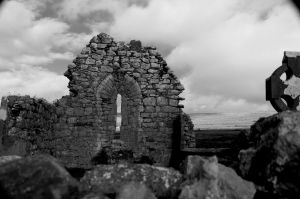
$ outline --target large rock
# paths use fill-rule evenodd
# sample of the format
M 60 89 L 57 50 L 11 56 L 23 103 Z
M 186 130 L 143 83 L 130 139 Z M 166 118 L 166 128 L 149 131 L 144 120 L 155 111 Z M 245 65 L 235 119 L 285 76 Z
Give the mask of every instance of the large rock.
M 152 192 L 147 186 L 142 183 L 133 182 L 129 182 L 131 183 L 126 184 L 120 188 L 120 189 L 117 195 L 116 199 L 156 199 L 155 195 Z
M 10 162 L 16 160 L 23 158 L 22 157 L 15 155 L 12 155 L 8 156 L 0 156 L 0 165 Z
M 244 180 L 236 174 L 234 170 L 217 163 L 217 158 L 214 156 L 206 159 L 199 156 L 188 156 L 185 161 L 183 167 L 183 172 L 185 173 L 186 181 L 182 185 L 182 190 L 180 194 L 179 199 L 203 199 L 207 198 L 218 199 L 224 198 L 237 199 L 249 199 L 253 198 L 256 191 L 253 183 Z
M 39 198 L 55 199 L 72 198 L 77 194 L 78 190 L 78 182 L 73 178 L 69 174 L 64 168 L 60 166 L 58 162 L 53 158 L 49 156 L 36 156 L 34 157 L 30 157 L 19 159 L 0 165 L 0 184 L 1 198 L 20 198 L 24 199 Z
M 84 193 L 82 197 L 79 198 L 82 199 L 110 199 L 109 197 L 105 196 L 102 192 L 98 190 L 93 190 L 95 191 L 90 191 L 85 194 Z
M 284 198 L 292 198 L 296 196 L 299 198 L 300 192 L 300 143 L 300 112 L 283 112 L 266 118 L 262 118 L 255 123 L 251 128 L 249 139 L 251 143 L 251 147 L 246 150 L 242 150 L 239 155 L 240 161 L 240 166 L 241 174 L 246 178 L 252 181 L 258 186 L 261 191 L 272 193 L 277 197 Z
M 92 190 L 95 189 L 100 189 L 103 193 L 108 194 L 113 194 L 118 192 L 123 185 L 131 181 L 144 183 L 145 185 L 149 187 L 158 198 L 171 198 L 175 196 L 178 192 L 179 186 L 182 181 L 182 175 L 177 171 L 173 169 L 169 168 L 151 166 L 146 164 L 119 164 L 115 165 L 98 165 L 92 170 L 87 172 L 81 181 L 86 187 Z

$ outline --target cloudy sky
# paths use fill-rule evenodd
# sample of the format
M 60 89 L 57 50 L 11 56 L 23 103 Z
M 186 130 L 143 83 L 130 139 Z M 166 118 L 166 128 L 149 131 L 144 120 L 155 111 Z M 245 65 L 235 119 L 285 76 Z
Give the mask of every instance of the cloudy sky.
M 300 21 L 299 14 L 290 3 L 285 0 L 9 0 L 0 9 L 0 97 L 10 94 L 29 94 L 33 96 L 42 97 L 51 101 L 68 94 L 68 79 L 61 75 L 92 36 L 104 31 L 119 41 L 141 40 L 144 45 L 155 45 L 165 58 L 171 68 L 178 76 L 186 89 L 182 96 L 186 98 L 184 103 L 186 112 L 227 112 L 242 111 L 247 112 L 273 110 L 265 100 L 264 84 L 266 79 L 281 63 L 284 50 L 295 51 L 300 51 Z

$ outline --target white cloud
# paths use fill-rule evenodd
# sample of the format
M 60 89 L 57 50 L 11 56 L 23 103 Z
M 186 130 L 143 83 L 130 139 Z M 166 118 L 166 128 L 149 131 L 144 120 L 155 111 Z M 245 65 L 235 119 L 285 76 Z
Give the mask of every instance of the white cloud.
M 188 113 L 197 113 L 222 112 L 253 112 L 268 111 L 272 110 L 271 105 L 267 103 L 262 104 L 260 103 L 256 103 L 250 102 L 245 99 L 240 98 L 228 97 L 218 94 L 203 94 L 195 92 L 191 92 L 188 86 L 182 95 L 187 99 L 181 103 L 185 106 L 184 111 Z M 184 85 L 188 85 L 185 78 L 182 82 Z
M 123 0 L 122 1 L 118 0 L 64 0 L 57 6 L 58 8 L 58 15 L 62 17 L 69 20 L 76 20 L 80 17 L 88 16 L 92 13 L 103 10 L 109 11 L 111 13 L 115 15 L 118 15 L 127 9 L 128 3 L 127 1 Z
M 36 67 L 32 67 L 24 65 L 15 70 L 6 71 L 0 73 L 0 96 L 15 95 L 13 94 L 22 95 L 29 95 L 33 96 L 42 97 L 50 101 L 57 99 L 64 95 L 68 94 L 67 84 L 68 80 L 64 76 L 54 73 L 42 68 Z
M 74 56 L 73 54 L 74 50 L 78 50 L 77 46 L 80 41 L 77 34 L 72 33 L 68 33 L 69 25 L 57 19 L 44 17 L 38 18 L 38 11 L 42 5 L 33 0 L 29 2 L 23 1 L 8 1 L 3 7 L 0 13 L 0 76 L 0 96 L 5 96 L 11 94 L 27 94 L 39 97 L 43 97 L 49 100 L 53 100 L 62 96 L 68 93 L 67 84 L 68 80 L 64 76 L 51 72 L 47 68 L 48 64 L 55 62 L 55 60 L 72 60 Z M 81 44 L 81 49 L 84 44 Z
M 73 52 L 78 51 L 87 41 L 87 34 L 77 34 L 68 32 L 69 28 L 70 28 L 68 24 L 53 18 L 37 18 L 37 14 L 34 12 L 36 8 L 35 6 L 29 6 L 23 1 L 9 1 L 4 6 L 0 15 L 0 40 L 1 44 L 0 49 L 0 55 L 2 59 L 6 59 L 13 63 L 17 66 L 21 64 L 44 65 L 52 62 L 58 59 L 70 59 L 74 57 Z
M 21 91 L 34 93 L 29 85 L 36 84 L 37 95 L 45 96 L 49 99 L 66 92 L 66 79 L 34 65 L 48 67 L 57 60 L 71 60 L 75 53 L 85 46 L 91 37 L 101 31 L 106 31 L 118 40 L 140 39 L 143 43 L 156 45 L 166 52 L 170 52 L 166 58 L 170 66 L 181 79 L 187 91 L 183 94 L 186 99 L 185 104 L 187 112 L 204 111 L 214 112 L 218 110 L 226 111 L 235 110 L 266 110 L 271 108 L 264 100 L 264 81 L 280 64 L 284 50 L 299 51 L 300 41 L 300 21 L 298 15 L 290 5 L 284 0 L 221 0 L 191 0 L 187 1 L 179 0 L 155 0 L 143 1 L 144 6 L 138 6 L 136 0 L 75 0 L 51 1 L 58 18 L 48 18 L 41 16 L 49 4 L 50 0 L 41 1 L 35 0 L 26 1 L 22 0 L 10 0 L 3 8 L 0 13 L 0 69 L 9 69 L 9 72 L 0 72 L 1 81 L 5 78 L 11 78 L 0 89 L 11 89 L 17 92 Z M 88 33 L 73 33 L 69 31 L 72 24 L 78 24 L 83 22 L 89 30 L 81 30 Z M 40 89 L 52 80 L 56 81 L 58 77 L 63 78 L 51 87 L 49 91 Z M 98 16 L 99 12 L 109 13 L 114 20 L 105 20 Z M 45 78 L 45 82 L 33 76 L 27 79 L 25 71 Z
M 121 40 L 140 39 L 148 43 L 160 43 L 175 47 L 167 57 L 167 61 L 172 68 L 181 78 L 185 82 L 185 86 L 191 94 L 186 97 L 186 109 L 190 111 L 197 110 L 198 106 L 222 109 L 224 103 L 233 109 L 241 109 L 235 107 L 244 107 L 243 110 L 266 109 L 264 85 L 265 79 L 280 65 L 284 50 L 298 50 L 300 45 L 300 21 L 294 9 L 285 0 L 267 1 L 225 0 L 221 2 L 216 0 L 199 1 L 195 0 L 188 1 L 172 0 L 152 0 L 147 8 L 131 7 L 117 17 L 115 22 L 110 28 L 110 33 Z

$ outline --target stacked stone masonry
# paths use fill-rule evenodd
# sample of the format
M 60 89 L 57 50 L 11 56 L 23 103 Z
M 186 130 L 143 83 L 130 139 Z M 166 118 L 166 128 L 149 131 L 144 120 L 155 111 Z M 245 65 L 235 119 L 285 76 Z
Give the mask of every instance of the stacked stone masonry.
M 45 102 L 41 103 L 42 108 L 35 106 L 36 100 L 28 97 L 10 97 L 2 101 L 7 103 L 6 135 L 16 131 L 25 132 L 29 135 L 34 134 L 35 139 L 50 140 L 48 144 L 40 144 L 34 141 L 29 151 L 33 152 L 37 150 L 50 152 L 65 163 L 69 167 L 90 167 L 90 161 L 103 147 L 111 145 L 116 133 L 117 95 L 121 95 L 121 111 L 122 121 L 120 129 L 120 137 L 125 143 L 128 148 L 133 150 L 136 155 L 142 154 L 147 155 L 154 159 L 157 164 L 167 165 L 171 156 L 172 146 L 172 138 L 174 130 L 174 122 L 182 113 L 180 101 L 184 99 L 179 96 L 184 89 L 165 61 L 154 47 L 143 47 L 139 41 L 132 41 L 128 44 L 121 42 L 115 42 L 108 34 L 101 33 L 93 38 L 69 66 L 64 75 L 70 80 L 68 87 L 70 91 L 70 95 L 61 98 L 51 105 Z M 23 107 L 18 114 L 13 113 L 13 108 L 10 104 Z M 191 134 L 192 130 L 190 124 L 185 125 L 185 134 Z M 189 135 L 186 145 L 192 145 L 192 135 Z M 27 129 L 26 125 L 34 126 L 33 133 L 31 127 Z M 26 123 L 19 122 L 18 117 Z M 38 121 L 36 125 L 29 123 Z
M 2 128 L 0 130 L 0 136 L 2 140 L 0 150 L 0 154 L 3 153 L 7 155 L 13 154 L 18 155 L 27 155 L 25 154 L 33 155 L 36 153 L 45 153 L 52 154 L 54 150 L 53 147 L 54 147 L 52 142 L 54 138 L 53 126 L 57 121 L 56 111 L 55 107 L 51 104 L 42 99 L 31 98 L 28 96 L 10 96 L 6 98 L 2 98 L 1 103 L 1 110 L 7 110 L 7 117 Z
M 184 113 L 183 113 L 181 117 L 181 122 L 183 127 L 182 131 L 183 135 L 183 143 L 182 143 L 184 148 L 196 148 L 196 136 L 194 130 L 194 124 L 193 124 L 191 119 L 190 116 Z

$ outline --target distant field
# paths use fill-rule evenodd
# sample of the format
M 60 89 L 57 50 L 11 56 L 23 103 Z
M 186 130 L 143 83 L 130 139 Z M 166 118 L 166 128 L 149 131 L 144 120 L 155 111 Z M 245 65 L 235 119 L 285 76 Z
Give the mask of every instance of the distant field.
M 190 114 L 192 120 L 194 124 L 194 129 L 202 129 L 200 130 L 209 129 L 249 129 L 253 123 L 254 124 L 259 118 L 269 116 L 275 114 L 275 112 L 259 112 L 255 113 L 198 113 Z

